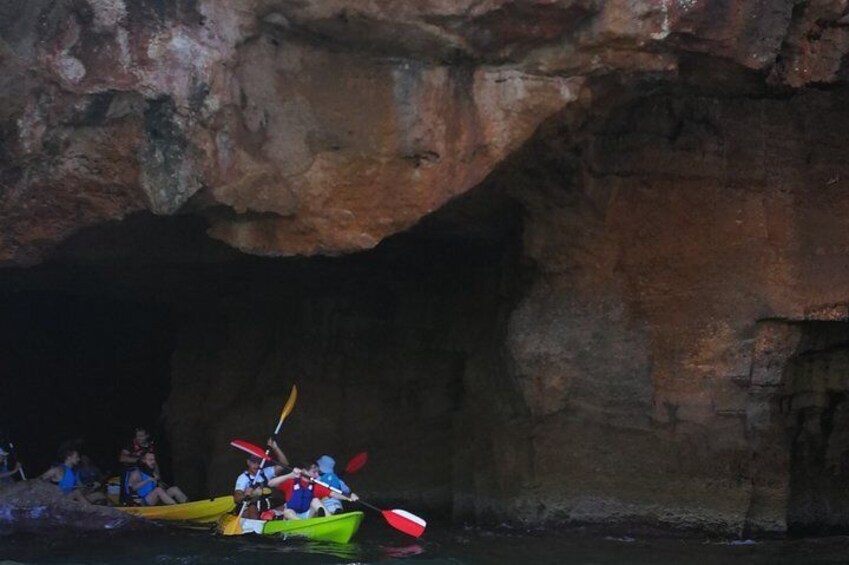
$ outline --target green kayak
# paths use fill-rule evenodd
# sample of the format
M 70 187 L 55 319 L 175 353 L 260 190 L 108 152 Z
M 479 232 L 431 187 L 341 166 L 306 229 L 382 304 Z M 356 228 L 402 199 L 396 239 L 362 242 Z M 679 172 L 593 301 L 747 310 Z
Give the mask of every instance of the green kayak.
M 263 535 L 280 536 L 284 538 L 297 537 L 320 541 L 326 541 L 347 544 L 357 531 L 363 518 L 363 512 L 349 512 L 331 516 L 300 520 L 276 520 L 270 521 L 256 520 L 241 518 L 242 533 L 258 533 Z M 223 530 L 227 521 L 238 519 L 232 515 L 226 515 L 219 524 L 219 529 Z

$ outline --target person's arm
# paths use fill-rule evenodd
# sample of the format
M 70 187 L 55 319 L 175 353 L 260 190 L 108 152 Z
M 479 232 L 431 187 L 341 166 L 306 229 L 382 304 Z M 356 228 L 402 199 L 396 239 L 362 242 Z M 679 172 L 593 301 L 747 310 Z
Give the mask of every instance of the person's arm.
M 284 482 L 288 480 L 296 478 L 300 476 L 300 469 L 295 468 L 292 472 L 282 475 L 277 476 L 269 480 L 268 485 L 270 487 L 275 487 Z
M 355 493 L 351 492 L 347 495 L 340 494 L 330 490 L 330 498 L 346 501 L 350 501 L 354 502 L 358 500 L 358 496 Z
M 0 479 L 7 478 L 12 476 L 18 473 L 21 467 L 20 463 L 16 463 L 15 467 L 11 470 L 6 472 L 0 473 Z
M 272 449 L 278 462 L 279 462 L 282 467 L 289 467 L 289 462 L 285 455 L 279 447 L 276 441 L 271 437 L 268 442 L 268 446 Z
M 244 476 L 240 476 L 237 480 L 235 485 L 233 497 L 236 504 L 240 504 L 243 502 L 261 494 L 262 492 L 261 486 L 251 489 L 250 486 L 250 481 Z
M 137 491 L 145 484 L 152 481 L 156 479 L 152 477 L 142 480 L 139 472 L 135 471 L 130 475 L 129 479 L 129 483 L 132 490 Z
M 339 479 L 340 485 L 340 490 L 346 495 L 350 495 L 352 491 L 351 490 L 350 488 L 343 480 Z
M 234 491 L 233 499 L 236 504 L 240 504 L 247 499 L 249 500 L 258 496 L 262 495 L 262 487 L 256 487 L 252 489 L 247 487 L 245 490 L 238 490 Z
M 58 467 L 53 467 L 40 476 L 41 479 L 47 481 L 57 483 L 62 479 L 56 475 L 59 469 Z
M 122 449 L 119 456 L 119 462 L 126 465 L 132 465 L 138 463 L 138 457 L 134 456 L 126 449 Z
M 157 485 L 163 487 L 161 488 L 165 489 L 169 488 L 169 485 L 168 485 L 162 481 L 160 471 L 159 473 L 159 468 L 157 467 L 153 475 Z

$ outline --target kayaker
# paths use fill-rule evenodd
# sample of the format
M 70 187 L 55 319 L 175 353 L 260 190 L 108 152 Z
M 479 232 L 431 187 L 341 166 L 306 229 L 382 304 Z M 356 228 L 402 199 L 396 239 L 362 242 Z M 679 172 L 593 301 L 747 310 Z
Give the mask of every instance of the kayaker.
M 77 469 L 79 482 L 87 488 L 92 490 L 100 488 L 103 482 L 103 474 L 100 470 L 89 457 L 83 454 Z
M 124 466 L 121 475 L 119 501 L 121 505 L 131 504 L 132 501 L 129 496 L 130 490 L 127 483 L 130 473 L 134 471 L 138 463 L 140 456 L 145 452 L 155 453 L 155 444 L 146 428 L 142 427 L 136 427 L 133 438 L 119 453 L 119 462 Z
M 335 460 L 328 455 L 322 455 L 316 462 L 319 474 L 318 480 L 323 483 L 331 487 L 342 491 L 343 495 L 353 501 L 359 500 L 357 496 L 341 478 L 335 474 Z M 329 514 L 334 514 L 343 509 L 342 501 L 343 497 L 331 491 L 329 496 L 322 498 L 322 503 Z
M 269 482 L 269 486 L 278 488 L 285 493 L 286 502 L 282 509 L 277 507 L 274 511 L 276 516 L 280 516 L 288 520 L 298 520 L 330 515 L 331 513 L 321 501 L 333 495 L 331 491 L 325 487 L 314 483 L 311 479 L 317 479 L 319 475 L 318 465 L 314 464 L 308 467 L 302 468 L 295 467 L 290 473 L 275 478 Z
M 143 452 L 140 456 L 136 467 L 129 475 L 127 480 L 129 488 L 143 501 L 144 505 L 150 506 L 163 505 L 171 505 L 188 502 L 188 497 L 176 486 L 169 487 L 161 482 L 155 456 L 153 452 Z
M 272 491 L 264 492 L 269 486 L 269 481 L 279 475 L 283 471 L 283 466 L 273 465 L 264 467 L 260 470 L 262 459 L 252 454 L 246 461 L 246 471 L 242 472 L 236 479 L 233 497 L 238 509 L 243 502 L 247 500 L 247 504 L 244 514 L 244 518 L 257 519 L 262 512 L 270 509 L 274 504 L 270 497 Z M 268 445 L 274 453 L 277 460 L 285 465 L 289 462 L 273 439 L 268 440 Z
M 80 483 L 76 468 L 80 464 L 81 457 L 78 449 L 71 447 L 63 447 L 60 451 L 60 459 L 63 463 L 46 471 L 40 478 L 57 485 L 68 498 L 84 504 L 94 503 L 99 504 L 105 503 L 105 496 L 99 492 L 86 492 Z
M 142 454 L 146 452 L 155 453 L 155 444 L 146 428 L 137 427 L 132 441 L 122 449 L 119 455 L 119 461 L 126 466 L 135 466 L 138 462 Z
M 18 461 L 13 468 L 9 470 L 9 459 L 10 453 L 1 447 L 0 448 L 0 485 L 12 484 L 14 481 L 12 477 L 20 472 L 21 465 Z

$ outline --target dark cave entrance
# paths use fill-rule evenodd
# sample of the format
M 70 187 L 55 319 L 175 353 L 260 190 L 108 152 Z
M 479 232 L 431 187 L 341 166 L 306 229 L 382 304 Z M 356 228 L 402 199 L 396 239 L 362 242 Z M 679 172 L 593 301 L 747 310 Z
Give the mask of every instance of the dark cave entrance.
M 3 346 L 0 356 L 0 369 L 4 376 L 0 407 L 3 429 L 15 443 L 20 457 L 31 475 L 42 472 L 57 460 L 59 444 L 69 441 L 81 443 L 83 451 L 93 459 L 104 472 L 116 473 L 119 468 L 116 458 L 121 445 L 129 441 L 136 426 L 144 426 L 162 438 L 158 415 L 170 389 L 170 359 L 174 345 L 173 323 L 169 309 L 165 306 L 46 291 L 0 293 L 0 336 Z M 167 457 L 162 460 L 163 469 L 168 470 Z
M 849 533 L 849 324 L 842 322 L 806 322 L 799 325 L 800 335 L 798 348 L 785 369 L 781 409 L 785 422 L 790 465 L 787 516 L 788 529 L 791 533 L 808 534 Z
M 169 445 L 176 482 L 193 496 L 227 493 L 244 460 L 227 445 L 235 437 L 263 441 L 293 383 L 299 385 L 299 402 L 285 429 L 286 454 L 299 463 L 326 453 L 334 454 L 341 465 L 357 451 L 367 450 L 376 472 L 357 478 L 361 490 L 377 484 L 384 499 L 421 501 L 421 508 L 456 510 L 457 487 L 470 491 L 494 479 L 482 472 L 496 455 L 487 435 L 494 417 L 510 419 L 501 349 L 508 315 L 516 298 L 520 231 L 516 206 L 501 199 L 471 195 L 443 209 L 409 232 L 390 238 L 372 251 L 335 258 L 263 258 L 244 255 L 205 236 L 206 222 L 197 216 L 164 218 L 143 214 L 83 231 L 59 247 L 50 259 L 38 267 L 0 271 L 0 300 L 3 306 L 2 336 L 11 349 L 0 358 L 0 370 L 7 374 L 1 425 L 7 425 L 31 474 L 43 472 L 61 441 L 83 436 L 86 450 L 103 469 L 114 469 L 117 452 L 137 424 L 152 426 Z M 473 486 L 467 473 L 475 467 Z

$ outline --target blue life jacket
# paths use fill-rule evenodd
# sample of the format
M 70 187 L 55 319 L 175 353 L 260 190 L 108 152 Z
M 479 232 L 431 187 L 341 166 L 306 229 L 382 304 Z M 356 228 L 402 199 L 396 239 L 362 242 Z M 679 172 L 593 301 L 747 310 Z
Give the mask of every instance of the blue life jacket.
M 57 484 L 62 491 L 67 494 L 74 490 L 75 487 L 80 483 L 76 472 L 70 467 L 64 464 L 64 473 L 62 479 Z
M 2 467 L 0 469 L 0 474 L 5 473 L 9 471 L 8 464 L 8 460 L 4 460 Z M 13 478 L 11 476 L 0 479 L 0 484 L 9 484 L 14 482 Z
M 342 491 L 346 495 L 351 492 L 350 488 L 334 473 L 324 473 L 319 479 L 319 481 L 330 486 L 331 487 Z
M 158 486 L 156 480 L 146 483 L 137 490 L 135 490 L 135 494 L 143 499 Z M 142 481 L 146 480 L 149 478 L 153 478 L 152 476 L 145 473 L 140 469 L 136 468 L 136 472 L 137 470 Z
M 313 493 L 313 484 L 311 481 L 306 487 L 302 487 L 299 479 L 295 479 L 292 494 L 290 498 L 286 503 L 286 507 L 298 513 L 306 512 L 310 507 L 311 502 L 314 496 Z

